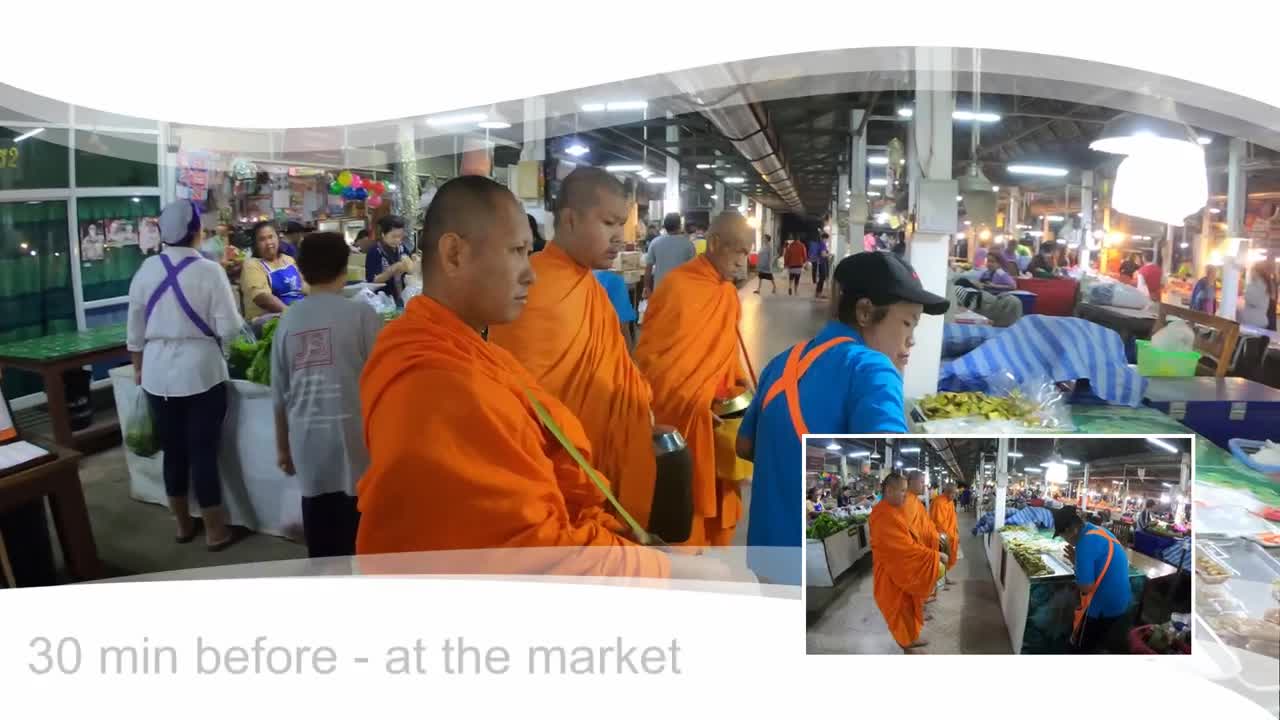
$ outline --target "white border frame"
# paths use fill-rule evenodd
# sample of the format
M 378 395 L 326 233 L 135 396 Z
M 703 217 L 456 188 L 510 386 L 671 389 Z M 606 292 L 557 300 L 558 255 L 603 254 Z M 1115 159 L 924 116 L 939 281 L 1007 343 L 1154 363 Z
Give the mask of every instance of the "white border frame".
M 1189 432 L 1184 434 L 1175 433 L 1119 434 L 1064 433 L 990 434 L 931 434 L 917 433 L 895 434 L 876 433 L 846 434 L 806 434 L 801 437 L 801 448 L 799 473 L 802 510 L 805 495 L 806 451 L 809 440 L 928 440 L 955 439 L 984 440 L 1004 438 L 1019 440 L 1051 440 L 1060 439 L 1083 440 L 1145 440 L 1149 438 L 1173 438 L 1190 441 L 1190 497 L 1194 504 L 1196 480 L 1197 434 Z M 806 536 L 802 534 L 800 541 L 801 585 L 801 607 L 805 609 L 804 654 L 809 657 L 807 636 L 809 627 L 807 606 L 808 598 L 808 587 L 805 581 L 807 570 L 807 555 L 804 551 Z M 1208 655 L 1204 652 L 1196 654 L 1197 638 L 1196 626 L 1199 617 L 1195 604 L 1194 556 L 1196 543 L 1196 524 L 1192 523 L 1192 589 L 1191 621 L 1193 655 Z M 1238 670 L 1233 671 L 1218 665 L 1221 677 L 1234 676 Z M 1164 656 L 1175 659 L 1182 656 L 1174 656 Z M 870 655 L 866 657 L 885 657 L 877 655 Z M 963 655 L 948 655 L 955 658 Z M 805 524 L 802 519 L 802 533 Z M 1169 662 L 1182 662 L 1177 659 Z

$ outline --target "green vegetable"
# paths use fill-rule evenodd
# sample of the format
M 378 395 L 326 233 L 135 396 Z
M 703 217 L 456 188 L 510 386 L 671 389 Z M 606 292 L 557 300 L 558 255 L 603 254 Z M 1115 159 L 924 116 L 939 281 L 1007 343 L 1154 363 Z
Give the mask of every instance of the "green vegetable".
M 257 353 L 257 343 L 245 338 L 238 338 L 232 341 L 229 352 L 228 365 L 231 377 L 235 379 L 245 379 L 247 372 Z
M 253 359 L 246 373 L 246 379 L 252 382 L 263 385 L 270 385 L 270 353 L 269 348 L 265 349 L 260 349 Z

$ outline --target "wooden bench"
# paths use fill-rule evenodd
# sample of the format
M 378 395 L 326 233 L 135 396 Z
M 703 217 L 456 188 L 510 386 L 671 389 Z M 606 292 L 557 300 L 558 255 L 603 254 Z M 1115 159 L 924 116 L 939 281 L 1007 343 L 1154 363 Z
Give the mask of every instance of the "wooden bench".
M 1164 327 L 1167 317 L 1180 318 L 1188 323 L 1195 332 L 1195 351 L 1202 353 L 1202 363 L 1206 358 L 1214 362 L 1213 375 L 1219 378 L 1225 377 L 1232 363 L 1240 331 L 1239 322 L 1166 303 L 1160 303 L 1153 332 L 1157 332 Z M 1200 329 L 1210 329 L 1212 333 L 1204 333 Z

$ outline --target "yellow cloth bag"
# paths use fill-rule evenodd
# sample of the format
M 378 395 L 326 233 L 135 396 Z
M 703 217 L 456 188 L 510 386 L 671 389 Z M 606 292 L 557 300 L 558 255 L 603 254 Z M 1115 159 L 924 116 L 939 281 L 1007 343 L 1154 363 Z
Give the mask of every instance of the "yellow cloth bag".
M 715 446 L 716 470 L 718 478 L 734 482 L 741 482 L 750 478 L 754 467 L 751 462 L 739 458 L 736 453 L 736 443 L 739 430 L 742 422 L 742 418 L 731 418 L 724 421 L 714 428 Z

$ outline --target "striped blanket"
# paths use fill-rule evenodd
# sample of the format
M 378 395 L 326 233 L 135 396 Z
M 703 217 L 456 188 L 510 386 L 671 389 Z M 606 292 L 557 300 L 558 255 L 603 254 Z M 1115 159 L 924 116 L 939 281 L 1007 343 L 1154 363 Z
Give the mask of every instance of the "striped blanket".
M 1064 382 L 1088 379 L 1092 393 L 1107 403 L 1135 407 L 1141 405 L 1148 381 L 1128 365 L 1122 339 L 1115 331 L 1083 319 L 1045 316 L 1033 314 L 1023 318 L 1009 328 L 991 331 L 991 337 L 959 357 L 942 364 L 939 381 L 939 391 L 977 391 L 1001 393 L 1015 382 L 1018 387 L 1030 382 Z M 950 329 L 954 347 L 961 347 L 962 336 L 973 344 L 984 331 Z M 944 349 L 947 345 L 947 330 L 944 330 Z

